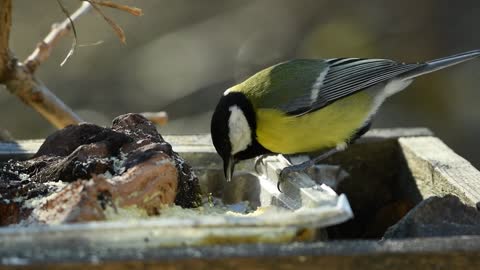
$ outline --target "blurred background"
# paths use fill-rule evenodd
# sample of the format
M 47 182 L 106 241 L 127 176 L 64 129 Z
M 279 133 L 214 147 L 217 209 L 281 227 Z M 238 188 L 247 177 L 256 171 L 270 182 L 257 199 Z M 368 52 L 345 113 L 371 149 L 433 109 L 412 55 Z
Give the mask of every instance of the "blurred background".
M 295 58 L 369 57 L 393 59 L 406 62 L 428 60 L 464 51 L 480 48 L 480 0 L 452 1 L 448 0 L 396 1 L 373 0 L 355 1 L 283 0 L 155 0 L 119 1 L 142 8 L 145 16 L 136 17 L 114 10 L 106 10 L 107 14 L 125 29 L 128 44 L 122 45 L 111 29 L 100 16 L 92 13 L 81 18 L 76 24 L 80 44 L 86 45 L 102 41 L 101 45 L 80 47 L 63 67 L 59 66 L 71 46 L 72 38 L 65 38 L 54 51 L 50 59 L 39 68 L 38 75 L 50 89 L 87 121 L 108 126 L 114 117 L 127 112 L 168 111 L 170 122 L 159 130 L 163 134 L 209 133 L 211 113 L 221 93 L 230 86 L 263 68 L 278 62 Z M 420 78 L 405 91 L 390 99 L 382 108 L 373 127 L 428 127 L 458 153 L 480 168 L 480 148 L 477 140 L 480 136 L 480 59 Z M 64 20 L 64 15 L 55 0 L 43 1 L 15 0 L 11 46 L 17 57 L 23 60 L 32 52 L 35 46 L 48 32 L 52 23 Z M 7 129 L 16 139 L 41 138 L 46 136 L 55 129 L 36 113 L 6 91 L 0 91 L 0 128 Z M 63 0 L 65 5 L 72 13 L 79 5 L 79 1 Z

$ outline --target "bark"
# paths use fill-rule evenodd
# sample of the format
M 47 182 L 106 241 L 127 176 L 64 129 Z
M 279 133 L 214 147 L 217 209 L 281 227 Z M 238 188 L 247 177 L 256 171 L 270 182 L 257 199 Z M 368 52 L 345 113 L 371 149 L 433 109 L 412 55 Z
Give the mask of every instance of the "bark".
M 11 57 L 9 49 L 9 38 L 11 26 L 12 3 L 11 0 L 0 0 L 0 82 L 4 81 L 8 73 L 9 61 Z

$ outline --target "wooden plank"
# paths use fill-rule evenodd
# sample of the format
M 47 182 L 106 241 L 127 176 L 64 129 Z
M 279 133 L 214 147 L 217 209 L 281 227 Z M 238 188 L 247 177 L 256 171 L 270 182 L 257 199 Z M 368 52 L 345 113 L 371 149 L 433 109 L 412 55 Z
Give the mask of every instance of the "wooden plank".
M 414 179 L 416 181 L 417 187 L 423 198 L 429 197 L 434 195 L 441 196 L 448 194 L 453 194 L 459 197 L 465 203 L 474 206 L 480 201 L 480 172 L 475 168 L 466 160 L 454 152 L 438 138 L 430 137 L 422 137 L 400 138 L 399 142 L 403 154 Z
M 174 150 L 180 153 L 189 152 L 215 153 L 209 134 L 202 134 L 198 135 L 169 135 L 163 136 L 166 141 L 172 144 Z M 0 142 L 0 161 L 15 158 L 23 159 L 28 158 L 35 154 L 43 142 L 43 139 L 38 139 L 36 140 L 21 140 L 10 142 Z M 425 128 L 396 128 L 394 129 L 374 129 L 370 131 L 363 137 L 359 141 L 359 143 L 368 143 L 368 142 L 402 137 L 423 136 L 432 136 L 432 132 Z
M 411 128 L 388 128 L 374 129 L 370 130 L 363 136 L 356 141 L 356 143 L 366 143 L 385 140 L 388 139 L 395 139 L 403 137 L 414 137 L 429 136 L 433 136 L 433 132 L 427 128 L 419 127 L 415 127 Z
M 164 139 L 172 144 L 173 149 L 177 152 L 182 153 L 216 153 L 214 148 L 208 135 L 190 135 L 186 136 L 164 136 Z M 19 159 L 25 159 L 29 158 L 35 154 L 43 143 L 44 139 L 37 139 L 35 140 L 22 140 L 6 142 L 0 142 L 0 161 L 5 161 L 12 158 Z
M 20 245 L 11 245 L 10 248 L 1 249 L 0 269 L 9 269 L 20 266 L 24 269 L 176 269 L 180 270 L 201 269 L 273 269 L 278 270 L 315 269 L 403 269 L 463 269 L 480 269 L 480 238 L 476 236 L 452 237 L 375 241 L 343 241 L 304 243 L 296 243 L 280 245 L 258 244 L 234 245 L 222 245 L 203 247 L 160 248 L 152 245 L 124 247 L 106 247 L 90 244 L 86 241 L 70 244 L 68 248 L 51 245 L 33 245 L 26 241 Z
M 30 157 L 35 154 L 43 142 L 43 140 L 21 140 L 17 141 L 0 142 L 0 161 L 3 161 L 14 158 L 17 159 L 25 159 Z

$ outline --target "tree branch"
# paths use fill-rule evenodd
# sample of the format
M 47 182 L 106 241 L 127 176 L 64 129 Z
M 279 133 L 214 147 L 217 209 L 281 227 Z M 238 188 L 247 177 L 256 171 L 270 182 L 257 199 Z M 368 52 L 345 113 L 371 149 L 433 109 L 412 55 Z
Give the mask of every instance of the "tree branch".
M 68 125 L 82 122 L 81 118 L 78 116 L 66 105 L 57 97 L 22 64 L 14 60 L 15 64 L 11 74 L 5 84 L 8 90 L 19 98 L 25 103 L 33 108 L 57 128 L 62 128 Z
M 9 37 L 11 25 L 11 15 L 12 5 L 11 0 L 0 0 L 0 82 L 5 80 L 9 64 L 10 55 L 9 46 Z
M 9 50 L 9 35 L 11 26 L 12 0 L 0 0 L 0 84 L 5 84 L 8 90 L 19 98 L 25 103 L 33 108 L 51 123 L 58 128 L 62 128 L 70 124 L 76 124 L 82 121 L 75 113 L 58 98 L 39 80 L 35 77 L 34 73 L 41 63 L 48 59 L 52 49 L 61 38 L 66 35 L 73 29 L 73 22 L 86 13 L 95 5 L 105 4 L 107 6 L 129 12 L 134 15 L 141 15 L 141 10 L 126 6 L 114 4 L 109 1 L 105 2 L 89 2 L 93 0 L 82 0 L 82 4 L 79 9 L 70 15 L 67 14 L 68 18 L 58 24 L 54 24 L 50 32 L 37 46 L 33 53 L 26 59 L 24 63 L 19 62 Z M 105 19 L 111 24 L 117 25 L 113 21 Z
M 8 46 L 9 40 L 9 33 L 11 26 L 12 3 L 11 0 L 0 0 L 0 83 L 5 84 L 8 90 L 19 98 L 25 103 L 33 108 L 51 123 L 58 128 L 62 128 L 70 124 L 75 124 L 83 121 L 58 98 L 39 80 L 34 75 L 34 71 L 38 65 L 47 58 L 53 44 L 62 36 L 68 33 L 70 21 L 67 19 L 68 24 L 65 31 L 58 31 L 52 30 L 53 34 L 49 34 L 42 44 L 48 46 L 39 45 L 27 62 L 29 66 L 28 68 L 23 64 L 18 61 L 10 51 Z M 84 10 L 86 4 L 82 4 Z M 85 13 L 83 12 L 77 15 Z
M 52 29 L 48 35 L 42 41 L 37 44 L 37 47 L 31 55 L 24 62 L 29 71 L 33 73 L 39 65 L 45 61 L 50 55 L 52 49 L 61 38 L 69 33 L 72 29 L 72 23 L 84 14 L 88 13 L 92 9 L 92 5 L 88 2 L 84 1 L 79 9 L 78 9 L 66 19 L 62 22 L 57 24 L 52 24 Z

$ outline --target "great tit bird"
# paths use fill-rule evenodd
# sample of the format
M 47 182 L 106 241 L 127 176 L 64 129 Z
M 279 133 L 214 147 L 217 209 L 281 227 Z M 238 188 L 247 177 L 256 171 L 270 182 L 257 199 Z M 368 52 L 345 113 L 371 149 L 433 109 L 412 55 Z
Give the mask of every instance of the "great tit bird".
M 402 63 L 385 59 L 340 58 L 324 59 L 301 59 L 288 61 L 263 69 L 241 83 L 226 90 L 217 105 L 211 120 L 211 132 L 212 140 L 217 152 L 223 159 L 224 171 L 227 182 L 231 179 L 235 165 L 238 161 L 266 154 L 292 154 L 328 150 L 326 153 L 306 163 L 298 165 L 297 169 L 302 170 L 335 152 L 343 149 L 368 130 L 374 116 L 385 99 L 407 87 L 416 77 L 476 58 L 480 56 L 480 49 L 422 63 Z

